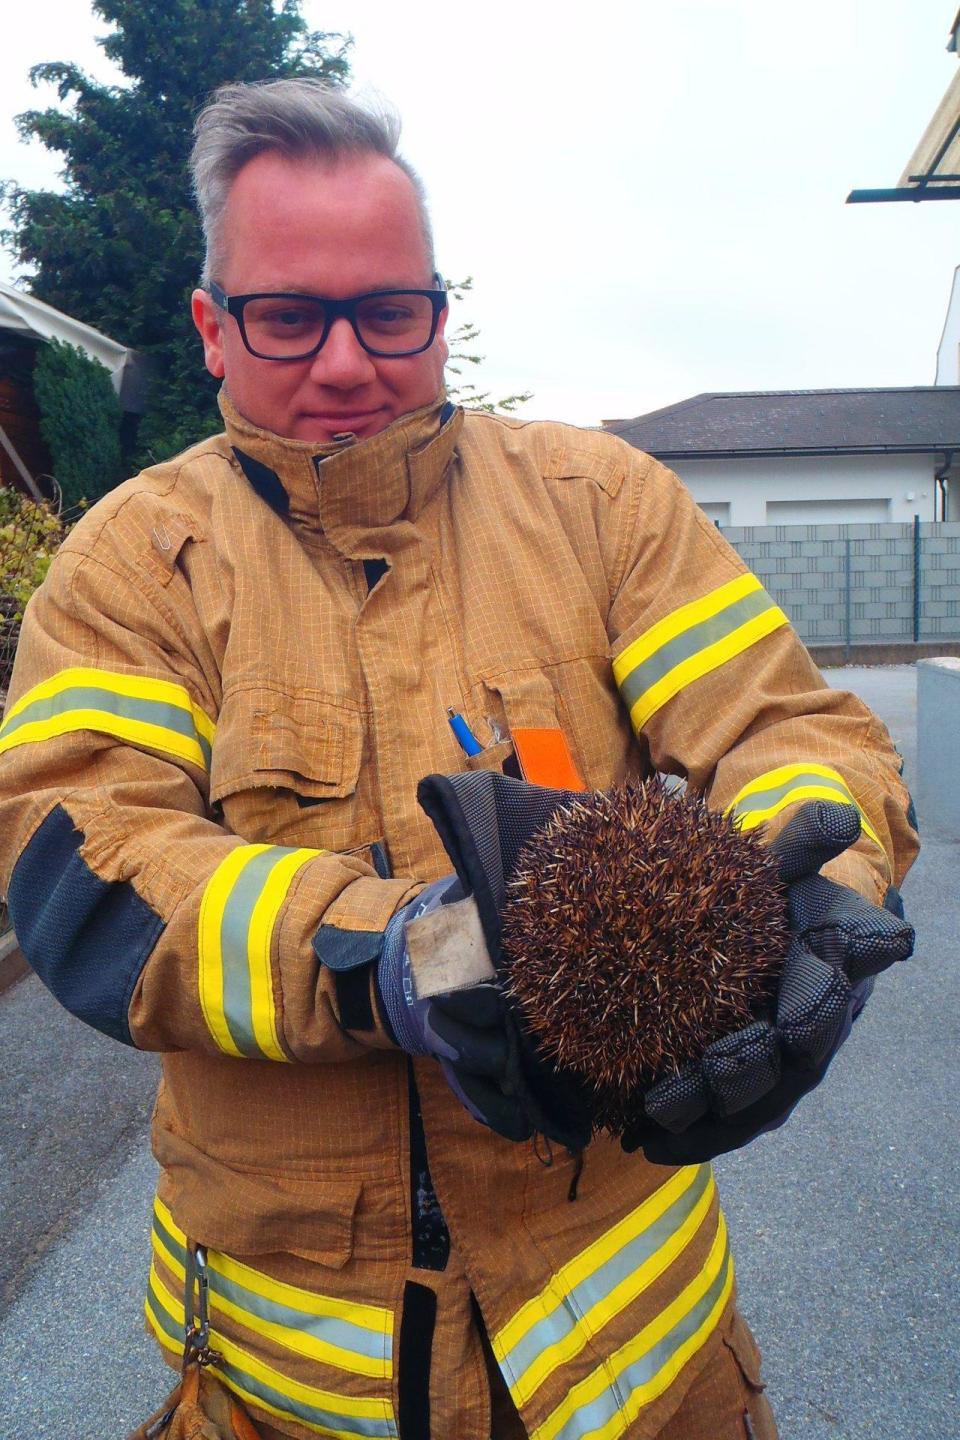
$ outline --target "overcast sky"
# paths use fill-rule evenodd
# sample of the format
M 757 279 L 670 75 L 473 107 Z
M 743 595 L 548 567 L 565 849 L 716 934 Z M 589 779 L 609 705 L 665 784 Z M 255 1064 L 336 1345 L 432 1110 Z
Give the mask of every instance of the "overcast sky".
M 960 260 L 960 204 L 844 206 L 851 187 L 893 186 L 959 63 L 944 49 L 957 0 L 627 0 L 592 0 L 589 5 L 510 0 L 461 5 L 445 0 L 306 0 L 302 10 L 313 27 L 352 32 L 355 83 L 393 100 L 404 119 L 403 150 L 424 177 L 432 205 L 440 266 L 449 277 L 474 276 L 475 296 L 453 312 L 479 323 L 485 362 L 479 378 L 496 395 L 527 388 L 535 393 L 526 413 L 594 424 L 602 418 L 633 415 L 706 391 L 930 384 L 954 267 Z M 109 72 L 93 38 L 105 28 L 82 0 L 31 0 L 5 29 L 0 65 L 0 175 L 33 185 L 55 183 L 55 160 L 18 142 L 10 116 L 52 97 L 29 89 L 26 71 L 39 60 L 72 59 L 104 78 Z M 0 278 L 10 281 L 13 262 L 0 255 Z

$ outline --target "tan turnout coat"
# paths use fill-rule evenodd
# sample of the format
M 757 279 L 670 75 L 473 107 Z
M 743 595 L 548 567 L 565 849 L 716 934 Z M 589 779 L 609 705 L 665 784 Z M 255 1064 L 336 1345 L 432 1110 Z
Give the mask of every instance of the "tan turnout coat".
M 503 762 L 511 726 L 560 726 L 589 787 L 658 769 L 685 775 L 714 805 L 775 829 L 796 803 L 815 794 L 855 800 L 865 835 L 831 870 L 877 902 L 906 869 L 916 848 L 895 753 L 883 727 L 850 695 L 827 688 L 782 613 L 666 468 L 614 438 L 556 424 L 520 423 L 429 406 L 362 444 L 318 447 L 256 431 L 224 403 L 227 431 L 111 492 L 74 529 L 28 612 L 0 741 L 0 873 L 25 950 L 52 990 L 91 1023 L 164 1056 L 152 1141 L 161 1167 L 146 1318 L 172 1361 L 181 1350 L 184 1235 L 210 1246 L 212 1317 L 222 1373 L 260 1419 L 293 1436 L 333 1435 L 487 1440 L 489 1399 L 472 1307 L 476 1304 L 527 1430 L 539 1440 L 655 1435 L 725 1337 L 750 1370 L 749 1343 L 733 1334 L 733 1269 L 710 1166 L 660 1169 L 602 1139 L 589 1146 L 576 1200 L 570 1200 L 573 1157 L 498 1139 L 458 1107 L 433 1060 L 408 1061 L 390 1045 L 370 990 L 371 961 L 390 915 L 450 865 L 414 797 L 422 775 Z M 486 750 L 468 762 L 450 732 L 448 706 L 461 712 Z M 449 1252 L 425 1171 L 417 1096 L 433 1185 L 451 1238 Z M 389 566 L 369 594 L 365 558 Z

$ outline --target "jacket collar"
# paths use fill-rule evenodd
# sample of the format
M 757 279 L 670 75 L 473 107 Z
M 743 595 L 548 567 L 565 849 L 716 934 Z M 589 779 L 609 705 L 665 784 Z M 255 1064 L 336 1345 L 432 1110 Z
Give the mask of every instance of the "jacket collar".
M 442 483 L 451 460 L 464 416 L 441 395 L 432 404 L 402 417 L 374 437 L 360 441 L 349 439 L 326 445 L 284 438 L 250 424 L 221 390 L 219 401 L 229 441 L 250 481 L 269 504 L 296 523 L 323 530 L 335 547 L 348 555 L 384 554 L 384 531 L 402 521 L 415 521 Z M 282 490 L 274 486 L 269 476 L 274 476 Z

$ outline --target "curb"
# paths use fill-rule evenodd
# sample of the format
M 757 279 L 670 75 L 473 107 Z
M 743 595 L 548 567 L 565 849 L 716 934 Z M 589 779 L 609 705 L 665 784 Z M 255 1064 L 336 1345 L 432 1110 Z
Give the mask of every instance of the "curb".
M 12 986 L 29 971 L 29 966 L 18 946 L 15 934 L 11 931 L 0 937 L 0 994 Z
M 846 665 L 865 666 L 878 666 L 912 664 L 921 659 L 960 655 L 960 642 L 953 640 L 898 643 L 854 643 L 849 648 L 843 643 L 826 644 L 820 643 L 808 643 L 807 648 L 818 667 L 842 667 Z

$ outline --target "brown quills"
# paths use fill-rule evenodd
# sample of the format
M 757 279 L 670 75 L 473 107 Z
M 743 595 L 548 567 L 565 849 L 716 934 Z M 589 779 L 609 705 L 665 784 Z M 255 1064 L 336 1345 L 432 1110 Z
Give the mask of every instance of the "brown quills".
M 506 987 L 540 1053 L 587 1082 L 595 1094 L 596 1126 L 620 1133 L 636 1109 L 639 1095 L 655 1081 L 700 1058 L 710 1042 L 750 1022 L 771 1005 L 789 942 L 786 895 L 773 860 L 754 831 L 741 832 L 732 819 L 708 809 L 701 797 L 669 789 L 656 776 L 642 784 L 630 784 L 568 803 L 525 845 L 507 892 L 502 937 Z

